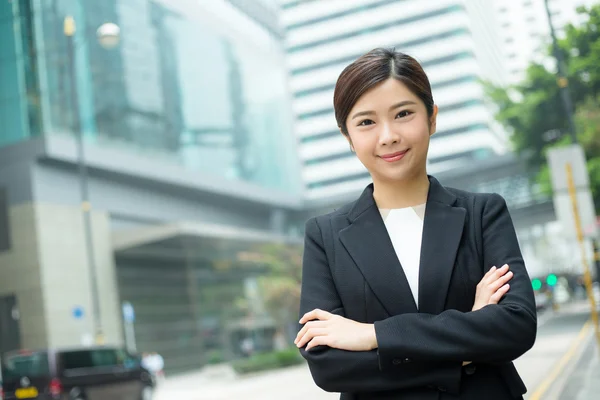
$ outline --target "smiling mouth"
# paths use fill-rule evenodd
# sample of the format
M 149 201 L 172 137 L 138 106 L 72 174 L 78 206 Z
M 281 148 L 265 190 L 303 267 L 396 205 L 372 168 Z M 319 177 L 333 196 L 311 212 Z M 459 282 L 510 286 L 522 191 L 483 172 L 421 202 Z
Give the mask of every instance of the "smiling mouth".
M 387 154 L 380 156 L 384 161 L 389 162 L 395 162 L 401 160 L 406 154 L 409 150 L 409 149 L 403 151 Z

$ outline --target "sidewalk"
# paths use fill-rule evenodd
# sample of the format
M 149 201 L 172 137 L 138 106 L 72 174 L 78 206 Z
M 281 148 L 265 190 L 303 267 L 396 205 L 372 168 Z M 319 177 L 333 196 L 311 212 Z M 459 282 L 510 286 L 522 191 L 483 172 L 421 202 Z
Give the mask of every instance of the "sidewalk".
M 581 357 L 576 364 L 575 368 L 569 377 L 567 384 L 558 397 L 559 400 L 597 400 L 600 396 L 600 358 L 599 354 L 600 350 L 593 334 Z
M 589 318 L 589 305 L 587 305 L 586 316 L 588 320 L 581 330 L 569 349 L 555 366 L 546 381 L 551 379 L 551 383 L 542 384 L 536 394 L 532 395 L 532 400 L 595 400 L 600 398 L 600 351 L 594 330 L 594 326 Z

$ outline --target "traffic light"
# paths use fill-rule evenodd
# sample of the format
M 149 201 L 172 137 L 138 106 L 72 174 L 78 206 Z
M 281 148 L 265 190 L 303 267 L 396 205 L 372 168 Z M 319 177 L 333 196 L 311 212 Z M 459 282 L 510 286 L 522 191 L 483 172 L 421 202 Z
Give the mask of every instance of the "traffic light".
M 556 285 L 558 280 L 556 275 L 554 274 L 549 274 L 546 279 L 546 283 L 550 286 L 554 286 Z
M 532 280 L 532 284 L 533 290 L 540 290 L 542 286 L 542 284 L 541 280 L 536 278 Z

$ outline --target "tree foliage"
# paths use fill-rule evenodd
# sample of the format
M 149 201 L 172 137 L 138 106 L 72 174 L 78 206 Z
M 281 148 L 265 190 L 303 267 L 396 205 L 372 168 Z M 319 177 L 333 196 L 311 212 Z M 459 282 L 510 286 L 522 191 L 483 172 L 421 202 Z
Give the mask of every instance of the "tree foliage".
M 568 119 L 562 100 L 556 72 L 546 67 L 547 62 L 531 63 L 527 70 L 525 79 L 512 87 L 497 87 L 490 84 L 485 85 L 489 97 L 497 106 L 496 119 L 509 130 L 514 147 L 517 152 L 528 156 L 532 166 L 539 169 L 539 183 L 549 190 L 549 173 L 547 169 L 545 153 L 549 147 L 570 144 Z M 576 26 L 570 23 L 565 29 L 565 35 L 558 43 L 567 73 L 568 85 L 575 112 L 578 139 L 583 146 L 587 157 L 592 188 L 597 210 L 600 206 L 600 146 L 600 113 L 598 109 L 600 96 L 600 4 L 589 8 L 581 7 L 576 11 L 584 22 Z M 546 61 L 552 60 L 553 48 L 549 46 Z M 558 130 L 563 135 L 559 137 L 550 134 Z

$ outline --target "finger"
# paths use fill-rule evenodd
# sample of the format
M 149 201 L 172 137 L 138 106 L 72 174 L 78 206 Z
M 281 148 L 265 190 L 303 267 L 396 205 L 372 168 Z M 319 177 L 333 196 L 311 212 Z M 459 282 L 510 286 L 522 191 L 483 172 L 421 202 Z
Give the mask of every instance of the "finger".
M 307 352 L 308 351 L 313 348 L 317 346 L 324 345 L 328 345 L 329 341 L 329 337 L 324 335 L 322 336 L 318 336 L 314 338 L 310 341 L 306 347 Z
M 499 278 L 495 281 L 490 284 L 489 286 L 492 291 L 493 292 L 497 291 L 500 288 L 513 278 L 514 275 L 512 271 L 509 271 L 509 272 Z
M 509 267 L 508 264 L 505 264 L 495 272 L 496 276 L 501 276 L 508 272 L 509 271 Z
M 507 272 L 508 272 L 508 265 L 504 264 L 501 268 L 494 269 L 493 273 L 490 269 L 490 273 L 483 278 L 482 281 L 485 285 L 488 285 L 496 280 Z
M 492 275 L 497 269 L 496 265 L 495 267 L 494 265 L 484 276 L 484 278 L 486 278 Z
M 295 339 L 295 343 L 297 343 L 300 338 L 305 335 L 307 331 L 310 327 L 308 324 L 305 324 L 302 328 L 297 334 L 296 338 Z
M 493 282 L 508 272 L 509 268 L 507 264 L 505 264 L 500 268 L 496 269 L 496 271 L 486 278 L 486 284 Z
M 302 348 L 303 347 L 312 340 L 317 337 L 326 335 L 327 334 L 327 330 L 322 328 L 314 328 L 309 330 L 308 330 L 304 336 L 299 340 L 297 344 L 296 344 L 298 348 Z
M 490 297 L 490 301 L 489 304 L 497 304 L 508 291 L 510 288 L 510 284 L 506 284 L 500 288 Z
M 333 314 L 330 313 L 319 309 L 315 309 L 305 314 L 300 320 L 300 324 L 303 324 L 309 321 L 317 319 L 320 320 L 326 320 L 330 318 Z
M 294 342 L 295 343 L 303 336 L 304 336 L 309 329 L 318 328 L 324 327 L 324 321 L 320 321 L 316 320 L 318 321 L 310 321 L 303 326 L 303 327 L 298 333 Z

